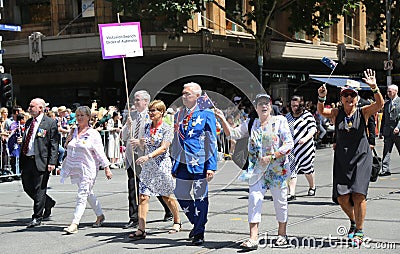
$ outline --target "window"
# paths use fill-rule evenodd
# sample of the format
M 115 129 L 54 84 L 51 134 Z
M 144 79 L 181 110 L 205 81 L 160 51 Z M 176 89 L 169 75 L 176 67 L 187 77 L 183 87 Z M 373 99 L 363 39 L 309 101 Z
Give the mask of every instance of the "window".
M 17 3 L 17 7 L 19 7 L 20 15 L 20 22 L 18 23 L 25 24 L 33 24 L 47 22 L 51 21 L 50 0 L 32 0 L 28 1 L 26 0 L 22 0 L 18 2 Z
M 345 15 L 344 20 L 345 20 L 344 24 L 345 28 L 345 37 L 344 35 L 345 44 L 353 44 L 353 31 L 354 23 L 353 18 L 347 15 Z

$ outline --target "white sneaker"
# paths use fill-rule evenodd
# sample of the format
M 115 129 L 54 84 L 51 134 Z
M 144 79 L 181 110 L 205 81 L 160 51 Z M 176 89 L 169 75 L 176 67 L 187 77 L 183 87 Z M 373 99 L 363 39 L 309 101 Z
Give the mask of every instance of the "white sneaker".
M 109 167 L 112 169 L 116 169 L 119 167 L 117 165 L 113 164 L 112 163 Z

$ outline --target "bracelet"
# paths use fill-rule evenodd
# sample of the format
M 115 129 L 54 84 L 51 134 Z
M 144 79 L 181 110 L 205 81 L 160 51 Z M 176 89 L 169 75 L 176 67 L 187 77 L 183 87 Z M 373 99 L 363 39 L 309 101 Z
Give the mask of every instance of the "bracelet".
M 153 156 L 152 157 L 150 152 L 149 154 L 147 154 L 148 159 L 151 159 Z
M 323 103 L 326 101 L 326 97 L 327 96 L 323 97 L 318 96 L 318 102 Z
M 272 162 L 276 159 L 275 154 L 271 154 L 273 155 L 270 155 L 270 162 Z
M 374 87 L 376 88 L 371 88 L 371 90 L 373 93 L 374 94 L 378 93 L 380 91 L 378 86 Z

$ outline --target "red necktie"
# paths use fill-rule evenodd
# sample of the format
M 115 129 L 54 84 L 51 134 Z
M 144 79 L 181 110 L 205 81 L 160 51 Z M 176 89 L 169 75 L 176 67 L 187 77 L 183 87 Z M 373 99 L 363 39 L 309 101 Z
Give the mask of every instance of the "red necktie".
M 33 118 L 33 119 L 30 125 L 27 135 L 25 139 L 25 142 L 22 149 L 22 153 L 25 155 L 27 154 L 29 146 L 30 141 L 33 134 L 33 132 L 36 122 L 36 118 Z

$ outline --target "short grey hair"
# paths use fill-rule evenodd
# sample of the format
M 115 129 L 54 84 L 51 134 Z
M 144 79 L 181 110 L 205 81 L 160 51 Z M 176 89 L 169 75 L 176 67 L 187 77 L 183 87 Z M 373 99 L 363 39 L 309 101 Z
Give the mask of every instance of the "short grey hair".
M 199 84 L 194 82 L 190 82 L 190 83 L 183 84 L 185 85 L 182 87 L 186 88 L 188 87 L 192 88 L 192 90 L 196 95 L 200 95 L 202 94 L 202 90 L 200 85 Z
M 397 93 L 398 91 L 398 86 L 394 84 L 393 84 L 389 86 L 388 85 L 388 89 L 391 89 L 396 91 Z
M 145 90 L 138 90 L 140 91 L 136 91 L 134 95 L 135 97 L 138 96 L 142 99 L 147 100 L 145 101 L 150 102 L 151 97 L 149 93 Z
M 79 106 L 76 110 L 75 112 L 78 113 L 76 112 L 80 112 L 90 117 L 91 117 L 91 109 L 87 106 Z
M 44 109 L 46 108 L 46 103 L 44 99 L 40 98 L 36 98 L 32 100 L 35 101 L 37 103 Z

